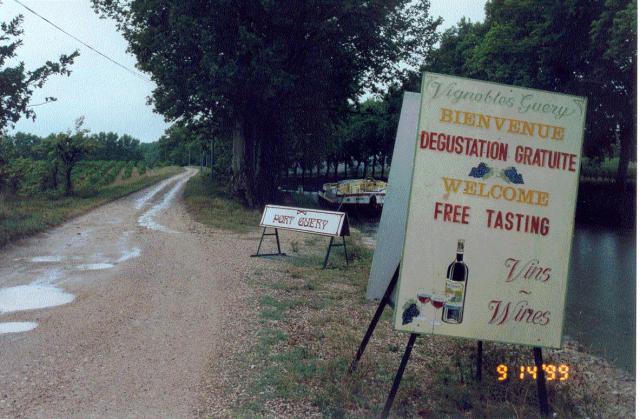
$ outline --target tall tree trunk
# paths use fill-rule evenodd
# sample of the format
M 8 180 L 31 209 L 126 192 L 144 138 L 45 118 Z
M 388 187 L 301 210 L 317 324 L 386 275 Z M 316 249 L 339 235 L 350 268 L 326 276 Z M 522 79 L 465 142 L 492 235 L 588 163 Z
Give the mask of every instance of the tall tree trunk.
M 375 178 L 376 169 L 377 159 L 377 155 L 375 155 L 373 156 L 372 171 L 372 178 Z
M 258 149 L 258 162 L 255 181 L 256 187 L 256 193 L 253 202 L 253 206 L 258 208 L 266 204 L 271 204 L 276 201 L 280 162 L 277 157 L 277 137 L 273 135 L 262 136 Z M 269 127 L 266 127 L 259 132 L 270 133 L 275 130 Z
M 214 141 L 213 136 L 210 141 L 210 166 L 211 171 L 210 173 L 211 179 L 213 182 L 214 178 Z
M 369 158 L 367 157 L 364 161 L 363 175 L 363 179 L 367 177 L 368 168 L 369 162 Z
M 620 139 L 620 152 L 619 161 L 616 178 L 616 188 L 619 193 L 623 194 L 626 190 L 626 186 L 627 174 L 632 152 L 633 139 L 631 134 L 633 130 L 628 128 L 625 124 L 621 126 Z
M 339 159 L 336 159 L 334 162 L 334 176 L 336 180 L 338 177 L 338 173 Z
M 243 123 L 237 123 L 232 132 L 232 172 L 233 172 L 231 185 L 233 194 L 240 199 L 245 201 L 247 205 L 253 207 L 254 186 L 253 182 L 254 178 L 254 144 L 253 127 L 247 122 Z
M 324 175 L 326 179 L 329 175 L 330 169 L 330 164 L 328 160 L 324 163 L 326 163 L 325 171 L 325 175 Z
M 72 172 L 72 167 L 65 167 L 65 193 L 68 197 L 69 196 L 73 194 L 73 190 L 71 174 Z
M 616 182 L 615 187 L 617 198 L 617 209 L 618 217 L 621 226 L 631 227 L 634 225 L 635 217 L 635 196 L 630 196 L 631 194 L 627 193 L 627 174 L 629 165 L 633 152 L 635 137 L 635 130 L 626 124 L 621 126 L 620 149 L 620 154 L 616 177 Z
M 58 163 L 54 160 L 53 165 L 51 171 L 51 184 L 54 191 L 58 191 L 58 176 L 59 168 Z

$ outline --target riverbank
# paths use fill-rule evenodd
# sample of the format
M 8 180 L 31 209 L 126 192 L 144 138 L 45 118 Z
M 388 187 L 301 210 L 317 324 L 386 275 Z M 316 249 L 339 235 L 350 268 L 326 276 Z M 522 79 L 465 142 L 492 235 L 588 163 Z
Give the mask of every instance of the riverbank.
M 243 312 L 238 327 L 243 340 L 243 350 L 228 356 L 228 411 L 231 416 L 331 416 L 364 417 L 377 416 L 381 411 L 408 338 L 407 334 L 394 332 L 391 325 L 391 310 L 386 309 L 355 375 L 346 374 L 348 366 L 377 305 L 364 298 L 373 250 L 363 244 L 359 232 L 355 231 L 348 240 L 351 262 L 347 267 L 338 256 L 330 261 L 331 269 L 321 270 L 327 238 L 284 232 L 280 235 L 287 258 L 260 259 L 261 264 L 244 279 L 249 289 L 237 312 Z M 406 417 L 476 416 L 481 417 L 537 417 L 537 403 L 535 381 L 514 375 L 502 382 L 497 380 L 496 365 L 533 365 L 531 351 L 524 347 L 502 344 L 484 343 L 483 382 L 475 382 L 475 342 L 436 336 L 420 336 L 417 341 L 394 405 L 393 415 Z M 586 353 L 576 343 L 568 342 L 559 350 L 544 350 L 546 364 L 569 365 L 570 373 L 567 380 L 556 379 L 548 383 L 550 402 L 558 417 L 625 417 L 634 415 L 635 381 L 631 375 L 614 367 L 609 363 Z M 185 198 L 195 220 L 206 222 L 207 200 L 227 200 L 225 196 L 198 195 L 199 206 L 189 206 L 196 196 Z M 232 221 L 252 215 L 222 212 L 218 215 Z M 255 228 L 244 239 L 258 241 L 259 231 L 256 221 Z M 212 406 L 203 413 L 215 416 L 221 407 Z M 210 182 L 199 177 L 190 180 L 194 183 Z M 205 192 L 206 187 L 191 188 Z
M 44 194 L 29 196 L 14 196 L 0 195 L 0 248 L 12 241 L 38 233 L 60 224 L 101 205 L 137 191 L 178 173 L 184 169 L 174 166 L 145 171 L 143 175 L 136 174 L 126 179 L 119 179 L 112 184 L 98 189 L 87 196 L 74 195 L 69 197 L 65 196 L 59 196 L 51 197 Z

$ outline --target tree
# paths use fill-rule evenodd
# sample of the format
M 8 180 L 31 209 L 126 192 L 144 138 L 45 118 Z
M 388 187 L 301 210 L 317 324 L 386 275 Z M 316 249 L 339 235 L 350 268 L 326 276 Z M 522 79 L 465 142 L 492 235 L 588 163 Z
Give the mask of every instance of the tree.
M 15 150 L 13 142 L 6 136 L 0 132 L 0 192 L 6 183 L 9 176 L 9 164 L 12 159 L 15 158 Z
M 482 24 L 472 24 L 463 20 L 457 26 L 445 32 L 440 49 L 433 54 L 427 64 L 429 70 L 492 81 L 566 93 L 588 97 L 587 128 L 583 149 L 585 155 L 595 158 L 609 153 L 617 143 L 620 147 L 620 164 L 618 170 L 618 186 L 624 190 L 627 167 L 633 152 L 636 112 L 636 54 L 637 24 L 635 0 L 596 0 L 587 2 L 580 0 L 489 0 L 485 6 L 486 18 Z
M 629 163 L 635 153 L 636 127 L 637 81 L 636 77 L 637 69 L 637 4 L 635 0 L 607 0 L 601 13 L 591 25 L 591 42 L 590 55 L 593 62 L 597 63 L 592 69 L 589 79 L 602 86 L 602 90 L 598 91 L 601 101 L 607 103 L 604 120 L 610 131 L 618 138 L 620 147 L 620 157 L 617 175 L 618 190 L 624 191 Z
M 24 63 L 20 62 L 14 66 L 8 66 L 9 62 L 17 56 L 16 52 L 22 43 L 19 37 L 24 33 L 20 28 L 24 16 L 20 15 L 7 22 L 0 22 L 0 133 L 4 132 L 9 126 L 13 126 L 22 116 L 35 120 L 35 111 L 28 105 L 34 90 L 42 87 L 49 77 L 57 74 L 70 75 L 69 65 L 73 64 L 74 59 L 79 55 L 78 50 L 69 55 L 62 55 L 57 62 L 47 61 L 44 65 L 33 70 L 27 70 Z M 55 101 L 54 97 L 47 97 L 45 101 Z
M 81 160 L 84 155 L 91 150 L 94 146 L 87 136 L 88 130 L 82 128 L 85 119 L 82 117 L 75 122 L 75 131 L 73 134 L 69 131 L 56 135 L 53 140 L 52 145 L 56 158 L 61 164 L 64 171 L 65 181 L 65 194 L 68 196 L 73 194 L 72 171 L 77 162 Z
M 275 192 L 278 169 L 293 143 L 322 147 L 330 127 L 346 108 L 350 98 L 354 103 L 365 88 L 373 89 L 392 80 L 407 67 L 416 66 L 435 42 L 438 21 L 428 17 L 429 0 L 314 0 L 310 1 L 224 0 L 211 1 L 195 0 L 92 0 L 96 11 L 117 19 L 141 70 L 150 73 L 158 86 L 151 95 L 155 108 L 170 121 L 207 121 L 218 130 L 210 135 L 223 136 L 233 143 L 233 190 L 251 205 L 256 206 L 269 201 Z
M 17 157 L 26 158 L 36 159 L 40 159 L 45 158 L 40 151 L 39 145 L 43 139 L 36 135 L 22 132 L 18 132 L 13 135 L 12 139 Z

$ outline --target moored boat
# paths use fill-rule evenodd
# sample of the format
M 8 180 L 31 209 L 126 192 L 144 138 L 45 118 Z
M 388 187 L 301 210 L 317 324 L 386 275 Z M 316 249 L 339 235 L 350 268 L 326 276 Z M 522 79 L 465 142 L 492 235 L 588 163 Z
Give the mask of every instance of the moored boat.
M 333 183 L 325 183 L 319 193 L 319 197 L 331 204 L 346 205 L 368 206 L 376 208 L 381 207 L 384 203 L 386 192 L 387 183 L 383 181 L 370 178 L 366 179 L 354 179 L 344 180 Z

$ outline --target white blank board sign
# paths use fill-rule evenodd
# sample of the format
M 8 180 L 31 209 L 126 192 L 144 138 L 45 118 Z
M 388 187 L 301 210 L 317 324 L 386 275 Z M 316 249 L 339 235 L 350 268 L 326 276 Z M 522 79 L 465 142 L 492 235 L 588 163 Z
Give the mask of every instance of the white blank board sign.
M 367 294 L 367 299 L 381 299 L 385 292 L 393 275 L 401 260 L 411 179 L 420 106 L 420 93 L 405 92 L 402 105 L 389 176 L 385 201 L 377 233 L 377 241 L 368 283 Z

